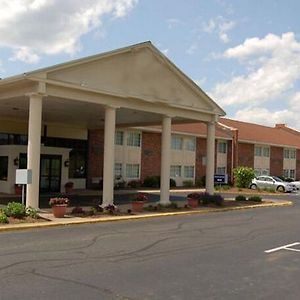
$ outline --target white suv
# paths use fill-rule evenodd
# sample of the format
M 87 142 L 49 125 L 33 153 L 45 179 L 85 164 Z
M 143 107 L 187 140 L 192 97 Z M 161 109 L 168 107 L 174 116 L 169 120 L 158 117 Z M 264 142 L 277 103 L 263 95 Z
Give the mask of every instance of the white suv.
M 251 189 L 255 189 L 259 188 L 262 189 L 266 188 L 273 189 L 280 192 L 289 192 L 296 191 L 296 187 L 294 184 L 286 182 L 279 178 L 275 176 L 259 176 L 255 178 L 251 182 L 250 187 Z

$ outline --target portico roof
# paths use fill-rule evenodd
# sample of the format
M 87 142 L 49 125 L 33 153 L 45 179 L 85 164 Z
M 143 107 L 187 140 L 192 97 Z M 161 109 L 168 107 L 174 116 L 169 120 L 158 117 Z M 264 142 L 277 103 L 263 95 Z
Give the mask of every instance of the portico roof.
M 89 128 L 102 126 L 104 115 L 104 106 L 110 106 L 117 107 L 117 126 L 160 124 L 162 114 L 172 116 L 172 123 L 179 123 L 199 121 L 210 122 L 226 114 L 223 110 L 190 79 L 181 71 L 149 41 L 135 45 L 37 70 L 0 80 L 0 117 L 5 118 L 28 118 L 28 94 L 33 93 L 43 94 L 43 122 L 66 122 L 84 126 Z

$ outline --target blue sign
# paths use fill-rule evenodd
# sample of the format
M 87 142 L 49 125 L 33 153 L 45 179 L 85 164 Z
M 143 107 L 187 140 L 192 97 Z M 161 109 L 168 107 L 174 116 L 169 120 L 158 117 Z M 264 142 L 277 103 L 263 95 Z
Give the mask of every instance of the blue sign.
M 214 176 L 214 183 L 217 184 L 227 184 L 228 182 L 228 175 L 226 174 L 222 175 L 216 174 Z

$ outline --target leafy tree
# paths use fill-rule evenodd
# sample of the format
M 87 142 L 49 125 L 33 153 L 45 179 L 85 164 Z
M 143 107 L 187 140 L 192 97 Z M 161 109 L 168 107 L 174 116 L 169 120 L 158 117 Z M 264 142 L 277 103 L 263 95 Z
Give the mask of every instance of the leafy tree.
M 248 188 L 250 185 L 253 178 L 255 178 L 255 174 L 254 169 L 249 167 L 240 166 L 234 169 L 234 174 L 236 185 L 239 188 Z

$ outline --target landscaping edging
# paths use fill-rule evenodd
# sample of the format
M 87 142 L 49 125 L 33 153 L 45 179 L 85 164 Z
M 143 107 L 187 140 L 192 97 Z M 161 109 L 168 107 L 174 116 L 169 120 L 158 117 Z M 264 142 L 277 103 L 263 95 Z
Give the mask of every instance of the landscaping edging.
M 146 219 L 153 218 L 169 216 L 188 215 L 199 214 L 203 214 L 217 212 L 232 211 L 246 209 L 257 208 L 274 207 L 289 206 L 293 205 L 293 201 L 285 201 L 285 200 L 273 202 L 268 202 L 272 200 L 268 200 L 267 199 L 267 203 L 263 203 L 254 205 L 250 205 L 238 207 L 219 208 L 197 209 L 189 211 L 170 212 L 152 213 L 144 213 L 139 215 L 121 216 L 110 216 L 95 218 L 86 218 L 78 220 L 67 218 L 62 219 L 59 221 L 52 221 L 41 223 L 33 223 L 4 225 L 0 225 L 0 232 L 19 230 L 31 229 L 36 228 L 43 228 L 61 226 L 96 223 L 107 222 L 130 220 Z

